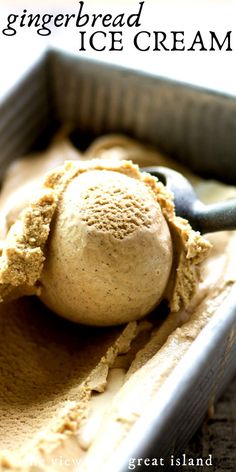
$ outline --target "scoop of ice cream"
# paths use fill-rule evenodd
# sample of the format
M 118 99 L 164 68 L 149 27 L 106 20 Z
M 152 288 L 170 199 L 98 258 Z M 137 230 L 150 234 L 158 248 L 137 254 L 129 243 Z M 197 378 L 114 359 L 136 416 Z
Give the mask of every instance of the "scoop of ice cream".
M 58 204 L 48 242 L 46 259 L 41 277 L 42 288 L 41 299 L 46 305 L 59 314 L 77 322 L 96 325 L 109 325 L 118 324 L 140 318 L 152 310 L 161 300 L 170 275 L 172 263 L 172 242 L 168 225 L 152 190 L 142 181 L 111 170 L 91 170 L 80 174 L 69 183 Z
M 24 295 L 37 294 L 50 307 L 61 315 L 85 324 L 104 324 L 111 325 L 142 317 L 158 304 L 162 298 L 166 298 L 171 311 L 178 311 L 182 307 L 188 305 L 195 292 L 201 276 L 200 264 L 209 253 L 210 245 L 199 233 L 194 231 L 186 220 L 175 215 L 173 196 L 163 184 L 147 173 L 141 173 L 138 167 L 130 161 L 113 159 L 93 159 L 84 161 L 79 160 L 66 162 L 48 173 L 38 192 L 16 218 L 0 245 L 0 302 Z

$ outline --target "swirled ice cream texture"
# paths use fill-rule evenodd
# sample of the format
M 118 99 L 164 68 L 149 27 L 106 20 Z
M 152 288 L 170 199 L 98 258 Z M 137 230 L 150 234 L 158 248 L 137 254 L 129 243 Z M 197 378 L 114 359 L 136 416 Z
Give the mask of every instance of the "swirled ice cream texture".
M 54 316 L 36 300 L 28 297 L 0 305 L 0 321 L 5 340 L 2 344 L 0 401 L 1 419 L 0 435 L 1 439 L 0 468 L 18 471 L 34 471 L 36 466 L 30 467 L 31 460 L 42 471 L 58 470 L 58 460 L 67 459 L 62 470 L 77 470 L 76 459 L 82 471 L 92 465 L 103 470 L 109 455 L 113 460 L 117 443 L 122 441 L 157 391 L 198 333 L 213 315 L 235 277 L 235 234 L 225 233 L 212 236 L 213 250 L 201 268 L 203 280 L 197 287 L 195 301 L 177 313 L 170 312 L 166 320 L 153 326 L 159 317 L 161 307 L 157 309 L 151 323 L 142 321 L 132 323 L 126 327 L 95 329 L 68 323 L 64 320 Z M 45 243 L 54 223 L 54 205 L 69 179 L 69 169 L 64 167 L 51 173 L 41 192 L 41 197 L 36 198 L 32 207 L 32 196 L 28 196 L 27 213 L 21 216 L 21 234 L 15 235 L 12 245 L 9 237 L 4 241 L 6 258 L 10 262 L 7 245 L 21 256 L 21 278 L 26 277 L 24 258 L 30 248 L 34 250 L 34 243 L 41 251 L 42 260 L 47 255 Z M 182 253 L 182 266 L 199 267 L 190 260 L 194 251 L 196 263 L 199 236 L 191 232 L 186 222 L 172 217 L 172 202 L 162 188 L 157 185 L 158 201 L 169 225 L 175 227 L 174 234 L 179 240 L 179 247 L 174 242 L 174 258 L 177 264 Z M 130 145 L 130 152 L 125 139 L 121 138 L 117 155 L 127 159 L 132 158 L 143 165 L 148 162 L 153 165 L 170 165 L 169 161 L 136 143 Z M 235 196 L 235 189 L 226 188 L 202 182 L 200 198 L 209 189 L 210 196 L 224 199 Z M 12 287 L 13 272 L 5 266 L 5 275 L 10 274 L 4 291 L 21 293 L 27 289 L 15 274 L 16 287 Z M 35 283 L 33 273 L 28 264 L 30 282 L 27 287 L 29 291 L 40 290 L 39 282 Z M 180 287 L 182 278 L 172 284 L 172 304 L 175 293 L 184 294 Z M 137 334 L 142 325 L 145 330 L 134 351 L 134 342 L 128 345 Z M 111 159 L 114 147 L 113 137 L 109 137 L 110 152 L 106 155 Z M 37 242 L 29 241 L 33 231 L 33 219 L 35 223 L 34 237 L 38 235 Z M 104 388 L 106 393 L 92 393 L 91 406 L 89 399 L 92 391 L 101 392 Z M 175 328 L 190 319 L 185 328 Z M 104 156 L 100 145 L 99 158 Z M 141 391 L 140 399 L 133 394 Z M 182 301 L 179 295 L 174 302 Z M 126 413 L 121 419 L 120 410 Z M 93 158 L 88 149 L 87 156 Z M 22 175 L 19 167 L 18 176 Z

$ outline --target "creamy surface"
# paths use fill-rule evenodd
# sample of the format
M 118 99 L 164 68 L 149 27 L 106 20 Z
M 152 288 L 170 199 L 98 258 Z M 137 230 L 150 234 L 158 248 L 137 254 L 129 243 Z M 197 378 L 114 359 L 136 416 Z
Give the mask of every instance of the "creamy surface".
M 82 154 L 76 149 L 72 145 L 66 135 L 66 130 L 62 130 L 54 137 L 48 149 L 44 153 L 40 152 L 15 161 L 8 168 L 0 195 L 0 238 L 5 237 L 8 230 L 17 217 L 19 213 L 29 202 L 36 193 L 36 189 L 44 178 L 45 174 L 58 165 L 63 164 L 65 160 L 73 160 L 82 158 Z
M 100 422 L 100 430 L 95 440 L 91 437 L 92 445 L 81 462 L 80 471 L 87 472 L 96 466 L 101 471 L 104 464 L 112 466 L 112 458 L 113 452 L 121 443 L 128 431 L 145 410 L 147 406 L 187 351 L 202 329 L 212 317 L 236 282 L 235 268 L 236 260 L 236 231 L 208 235 L 213 245 L 211 257 L 204 262 L 203 279 L 196 294 L 188 308 L 176 314 L 170 314 L 160 327 L 153 329 L 149 341 L 137 353 L 126 372 L 123 385 L 114 398 L 112 404 L 107 406 L 107 410 Z M 205 203 L 236 197 L 236 189 L 212 181 L 208 182 L 201 182 L 196 189 L 199 196 Z M 90 421 L 88 416 L 88 430 Z
M 213 244 L 211 255 L 203 264 L 203 279 L 190 305 L 176 313 L 170 313 L 165 320 L 161 312 L 158 321 L 158 310 L 148 321 L 134 322 L 119 328 L 88 328 L 75 325 L 52 314 L 36 298 L 26 298 L 0 304 L 0 331 L 4 340 L 1 346 L 0 373 L 0 467 L 18 471 L 35 471 L 35 464 L 40 472 L 58 470 L 73 472 L 78 469 L 78 460 L 80 471 L 102 470 L 104 463 L 108 464 L 114 450 L 121 442 L 147 405 L 176 366 L 198 334 L 218 308 L 235 282 L 236 240 L 235 232 L 212 234 L 209 238 Z M 136 143 L 120 139 L 112 143 L 112 138 L 106 138 L 106 153 L 115 146 L 117 156 L 137 156 L 140 164 L 165 164 L 165 158 L 153 152 L 146 152 Z M 236 189 L 213 182 L 204 182 L 194 178 L 197 191 L 204 201 L 219 200 L 236 196 Z M 93 144 L 101 154 L 104 150 L 104 141 Z

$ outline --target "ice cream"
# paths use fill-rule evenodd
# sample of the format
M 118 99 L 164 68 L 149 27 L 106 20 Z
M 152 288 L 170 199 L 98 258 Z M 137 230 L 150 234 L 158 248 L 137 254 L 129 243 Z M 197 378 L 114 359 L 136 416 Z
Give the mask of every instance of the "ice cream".
M 188 224 L 174 215 L 172 200 L 161 186 L 146 175 L 139 176 L 138 168 L 129 163 L 121 163 L 122 159 L 138 156 L 137 161 L 143 166 L 147 160 L 150 164 L 165 164 L 165 158 L 150 152 L 139 144 L 120 140 L 115 164 L 107 149 L 114 153 L 111 136 L 107 141 L 105 165 L 102 145 L 99 154 L 107 171 L 134 179 L 136 184 L 141 183 L 140 177 L 146 182 L 148 193 L 155 194 L 170 231 L 174 252 L 172 275 L 167 294 L 171 308 L 167 317 L 167 304 L 159 305 L 147 319 L 130 322 L 124 326 L 104 328 L 87 327 L 67 321 L 53 314 L 36 297 L 25 297 L 0 304 L 0 328 L 4 341 L 1 345 L 0 368 L 0 470 L 15 472 L 43 472 L 104 470 L 106 465 L 111 471 L 116 450 L 163 384 L 203 328 L 213 316 L 235 283 L 235 233 L 226 232 L 209 237 L 214 246 L 208 258 L 199 267 L 199 261 L 209 250 L 203 239 L 189 228 Z M 30 291 L 39 293 L 42 289 L 40 285 L 47 267 L 47 259 L 58 211 L 69 185 L 92 172 L 105 172 L 94 160 L 89 171 L 87 163 L 70 163 L 50 172 L 38 197 L 26 209 L 13 225 L 9 235 L 3 242 L 1 265 L 1 277 L 5 281 L 1 288 L 2 298 Z M 236 195 L 235 188 L 193 178 L 200 196 L 206 202 L 214 198 L 224 199 Z M 6 207 L 2 201 L 3 214 L 7 216 Z M 175 163 L 167 160 L 168 165 L 175 167 Z M 6 183 L 10 184 L 11 176 L 10 172 Z M 179 311 L 174 311 L 176 305 L 180 306 Z M 198 273 L 201 267 L 201 281 Z M 48 166 L 51 158 L 48 154 Z
M 43 152 L 33 153 L 12 163 L 7 170 L 0 196 L 0 238 L 4 239 L 10 226 L 15 222 L 21 210 L 27 206 L 35 193 L 37 188 L 44 179 L 46 173 L 57 166 L 64 163 L 65 160 L 69 160 L 80 159 L 82 155 L 78 150 L 73 147 L 67 137 L 68 129 L 63 127 L 53 138 L 48 148 Z
M 210 245 L 200 234 L 193 231 L 187 221 L 175 216 L 173 197 L 160 182 L 148 174 L 140 172 L 139 167 L 130 161 L 114 159 L 93 159 L 86 161 L 70 161 L 48 173 L 38 195 L 22 212 L 10 229 L 4 242 L 0 264 L 0 294 L 3 300 L 14 295 L 34 293 L 40 296 L 44 303 L 58 314 L 81 323 L 97 325 L 114 325 L 141 318 L 148 313 L 164 298 L 168 299 L 172 310 L 177 311 L 189 302 L 194 293 L 199 277 L 197 268 L 209 251 Z M 171 248 L 174 243 L 174 256 Z
M 41 300 L 54 311 L 77 322 L 95 325 L 108 325 L 119 324 L 140 318 L 152 310 L 161 301 L 169 278 L 172 265 L 172 241 L 169 229 L 155 196 L 144 182 L 119 172 L 104 170 L 92 170 L 80 174 L 69 183 L 58 205 L 48 243 L 46 259 L 41 277 L 42 289 Z

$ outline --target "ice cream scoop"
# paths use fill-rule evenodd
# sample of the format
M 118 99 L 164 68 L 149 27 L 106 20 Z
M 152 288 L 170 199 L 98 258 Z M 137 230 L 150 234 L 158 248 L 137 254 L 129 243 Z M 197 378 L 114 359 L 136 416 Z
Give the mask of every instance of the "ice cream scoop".
M 193 228 L 203 234 L 219 231 L 232 230 L 236 230 L 236 199 L 232 199 L 214 204 L 206 205 L 199 200 L 194 189 L 190 183 L 181 173 L 169 168 L 161 166 L 144 167 L 142 170 L 148 172 L 157 177 L 166 185 L 169 190 L 173 192 L 176 214 L 187 219 Z
M 140 318 L 152 310 L 162 299 L 170 274 L 172 263 L 172 241 L 169 228 L 153 192 L 144 182 L 124 174 L 108 170 L 91 170 L 80 174 L 69 183 L 59 202 L 55 215 L 47 247 L 47 255 L 41 278 L 42 290 L 41 299 L 49 308 L 65 317 L 77 322 L 94 325 L 115 325 Z
M 11 226 L 2 244 L 0 256 L 0 302 L 24 295 L 36 294 L 47 306 L 60 315 L 80 323 L 99 326 L 114 325 L 138 319 L 146 315 L 158 305 L 163 298 L 167 300 L 171 311 L 176 311 L 189 303 L 199 282 L 200 271 L 195 268 L 206 258 L 211 245 L 200 234 L 192 229 L 187 220 L 176 216 L 173 201 L 173 196 L 164 185 L 148 173 L 141 173 L 139 167 L 130 161 L 113 159 L 94 159 L 83 161 L 68 161 L 47 174 L 38 192 L 19 215 Z

